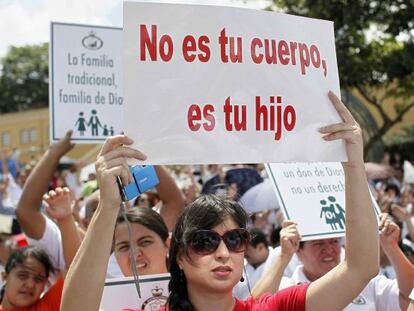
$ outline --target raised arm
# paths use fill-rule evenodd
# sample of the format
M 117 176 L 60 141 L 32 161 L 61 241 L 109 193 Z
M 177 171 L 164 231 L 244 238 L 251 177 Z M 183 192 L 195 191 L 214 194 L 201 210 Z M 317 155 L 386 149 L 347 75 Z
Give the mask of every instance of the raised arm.
M 342 164 L 345 172 L 346 224 L 346 253 L 345 260 L 325 275 L 311 284 L 308 289 L 306 299 L 306 310 L 343 310 L 362 290 L 372 277 L 377 276 L 379 264 L 379 250 L 377 221 L 370 197 L 363 159 L 363 142 L 361 130 L 359 126 L 345 106 L 333 93 L 329 92 L 328 96 L 342 119 L 341 123 L 326 126 L 320 129 L 324 140 L 329 141 L 341 139 L 345 142 L 348 161 Z
M 272 264 L 271 268 L 264 274 L 263 273 L 261 277 L 254 287 L 252 291 L 252 296 L 256 298 L 260 297 L 263 293 L 275 293 L 278 291 L 283 274 L 285 269 L 289 263 L 292 257 L 296 252 L 299 248 L 300 236 L 299 232 L 298 232 L 296 223 L 290 220 L 284 220 L 282 224 L 282 229 L 280 233 L 280 237 L 281 251 L 277 258 Z
M 46 211 L 51 218 L 55 219 L 61 232 L 63 252 L 67 270 L 72 262 L 81 243 L 81 239 L 74 219 L 72 215 L 72 209 L 71 207 L 73 200 L 70 190 L 66 187 L 63 189 L 59 187 L 42 196 L 48 205 Z
M 163 166 L 156 166 L 155 168 L 160 182 L 159 183 L 156 188 L 162 202 L 162 205 L 160 210 L 160 214 L 166 224 L 169 231 L 172 231 L 178 218 L 185 206 L 184 198 L 180 190 L 172 177 Z
M 400 231 L 399 227 L 388 219 L 386 214 L 382 219 L 380 225 L 380 241 L 382 249 L 390 261 L 396 273 L 399 291 L 399 301 L 401 310 L 406 310 L 409 303 L 409 296 L 412 289 L 414 277 L 414 266 L 409 261 L 400 248 L 398 244 L 400 236 Z
M 45 153 L 30 174 L 25 184 L 21 197 L 17 206 L 16 213 L 17 218 L 22 229 L 28 237 L 37 240 L 41 239 L 45 230 L 46 223 L 45 219 L 40 210 L 43 195 L 47 190 L 49 180 L 57 166 L 59 161 L 62 156 L 74 147 L 70 140 L 72 132 L 68 131 L 65 137 L 55 144 L 51 146 L 49 150 Z
M 116 179 L 117 175 L 121 177 L 123 184 L 127 184 L 133 179 L 130 173 L 126 162 L 126 158 L 135 158 L 139 160 L 145 159 L 144 155 L 136 150 L 125 146 L 132 144 L 132 140 L 125 136 L 121 135 L 108 138 L 103 145 L 95 165 L 100 191 L 100 199 L 99 204 L 90 224 L 86 235 L 76 256 L 67 274 L 64 287 L 61 306 L 61 311 L 86 310 L 98 310 L 103 292 L 107 267 L 111 249 L 114 229 L 121 202 L 121 198 Z

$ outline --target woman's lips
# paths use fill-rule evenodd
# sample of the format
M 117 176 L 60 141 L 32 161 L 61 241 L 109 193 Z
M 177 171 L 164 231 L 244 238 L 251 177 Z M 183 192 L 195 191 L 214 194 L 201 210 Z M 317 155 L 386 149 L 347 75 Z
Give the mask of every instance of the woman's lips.
M 220 266 L 213 269 L 212 268 L 212 272 L 216 275 L 220 277 L 225 277 L 231 274 L 232 270 L 229 266 Z

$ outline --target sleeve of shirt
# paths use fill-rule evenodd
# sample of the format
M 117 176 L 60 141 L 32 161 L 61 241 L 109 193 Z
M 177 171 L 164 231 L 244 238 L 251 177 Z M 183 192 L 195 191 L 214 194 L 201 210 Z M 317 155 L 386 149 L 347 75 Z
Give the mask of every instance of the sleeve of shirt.
M 409 296 L 410 299 L 414 301 L 414 287 Z
M 270 310 L 285 311 L 293 310 L 298 311 L 305 311 L 306 305 L 306 294 L 310 283 L 290 287 L 282 290 L 273 295 L 267 294 L 262 295 L 259 299 L 258 304 L 258 310 L 265 310 L 272 311 Z
M 46 221 L 45 231 L 41 239 L 39 240 L 32 239 L 28 237 L 27 238 L 29 245 L 37 246 L 43 249 L 48 255 L 52 262 L 53 266 L 61 271 L 65 271 L 65 263 L 63 253 L 61 234 L 57 224 L 47 217 L 45 217 Z
M 398 284 L 396 280 L 392 280 L 380 275 L 375 278 L 374 280 L 375 298 L 376 310 L 381 311 L 391 311 L 400 310 L 399 299 L 399 293 Z

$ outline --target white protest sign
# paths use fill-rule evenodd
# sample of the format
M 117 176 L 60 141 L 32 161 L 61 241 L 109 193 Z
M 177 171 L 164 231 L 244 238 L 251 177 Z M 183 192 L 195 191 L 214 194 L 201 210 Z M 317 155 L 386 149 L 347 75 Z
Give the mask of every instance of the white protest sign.
M 124 44 L 123 55 L 125 108 L 124 112 L 125 132 L 134 139 L 137 147 L 145 153 L 152 164 L 237 163 L 250 163 L 296 161 L 343 161 L 346 157 L 342 141 L 324 142 L 317 130 L 320 126 L 339 122 L 340 118 L 327 97 L 328 90 L 340 93 L 332 22 L 264 11 L 225 7 L 169 4 L 124 2 Z
M 290 219 L 296 221 L 303 241 L 325 238 L 345 236 L 345 181 L 344 172 L 341 163 L 316 163 L 276 163 L 266 164 L 266 168 L 269 176 L 273 183 L 281 207 L 286 219 Z M 372 197 L 374 210 L 379 215 L 379 209 L 374 199 Z
M 122 86 L 122 29 L 118 28 L 104 27 L 58 23 L 51 23 L 50 61 L 50 136 L 51 142 L 55 142 L 64 136 L 67 130 L 73 129 L 72 141 L 79 143 L 101 143 L 108 136 L 123 132 L 122 121 L 122 109 L 123 105 Z
M 168 296 L 168 283 L 170 278 L 170 274 L 158 274 L 154 275 L 140 276 L 140 282 L 141 298 L 139 298 L 135 285 L 133 277 L 111 279 L 107 279 L 105 285 L 100 307 L 100 310 L 107 311 L 156 311 L 162 306 L 164 306 Z

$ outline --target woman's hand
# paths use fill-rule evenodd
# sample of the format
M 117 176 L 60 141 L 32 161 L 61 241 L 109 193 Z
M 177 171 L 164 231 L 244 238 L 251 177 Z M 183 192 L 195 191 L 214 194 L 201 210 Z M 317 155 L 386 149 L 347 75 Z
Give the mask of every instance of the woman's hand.
M 328 95 L 328 96 L 341 118 L 343 122 L 326 126 L 319 129 L 320 133 L 324 134 L 323 139 L 329 141 L 343 139 L 346 145 L 346 150 L 348 158 L 347 162 L 342 164 L 345 167 L 355 167 L 364 164 L 363 159 L 363 143 L 362 132 L 360 127 L 344 104 L 341 101 L 331 90 Z
M 146 156 L 138 150 L 126 146 L 133 144 L 133 140 L 124 135 L 119 135 L 117 136 L 109 137 L 103 145 L 95 163 L 95 165 L 100 192 L 101 203 L 112 208 L 117 210 L 120 206 L 121 201 L 121 197 L 117 181 L 117 177 L 120 177 L 123 185 L 126 185 L 133 181 L 127 162 L 127 158 L 134 158 L 140 160 L 145 160 Z
M 301 238 L 299 233 L 297 229 L 297 225 L 294 221 L 288 220 L 284 220 L 282 224 L 282 229 L 280 233 L 280 237 L 281 253 L 284 255 L 291 257 L 295 254 L 299 247 L 299 243 Z
M 58 221 L 72 216 L 72 209 L 71 207 L 74 200 L 70 190 L 66 187 L 62 188 L 59 187 L 54 190 L 49 191 L 49 193 L 44 195 L 43 200 L 49 205 L 46 209 L 47 214 L 52 218 Z
M 379 225 L 380 235 L 380 241 L 381 247 L 385 250 L 387 250 L 394 247 L 398 247 L 398 243 L 400 238 L 400 229 L 397 224 L 396 224 L 390 219 L 388 214 L 386 213 L 382 213 L 380 219 Z

